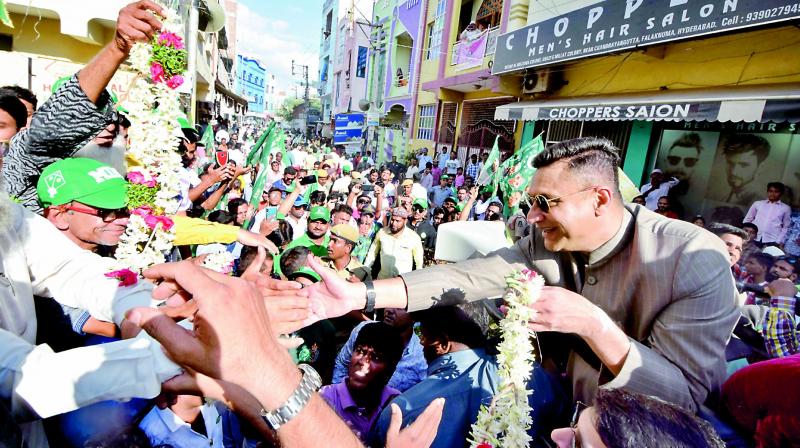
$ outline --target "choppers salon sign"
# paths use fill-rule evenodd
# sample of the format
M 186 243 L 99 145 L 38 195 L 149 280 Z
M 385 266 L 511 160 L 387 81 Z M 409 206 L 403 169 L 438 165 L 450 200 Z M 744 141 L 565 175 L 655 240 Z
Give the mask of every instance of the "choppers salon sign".
M 497 74 L 613 52 L 709 34 L 800 18 L 800 0 L 608 0 L 501 35 L 498 40 L 492 73 Z

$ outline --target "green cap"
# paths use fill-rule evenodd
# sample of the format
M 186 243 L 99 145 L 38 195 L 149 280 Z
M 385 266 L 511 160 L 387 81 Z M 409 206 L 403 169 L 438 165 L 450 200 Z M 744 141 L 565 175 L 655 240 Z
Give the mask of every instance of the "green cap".
M 352 169 L 350 165 L 343 165 L 342 168 L 342 172 L 345 173 L 349 173 L 353 170 Z
M 195 130 L 195 128 L 189 123 L 188 119 L 184 116 L 181 116 L 177 118 L 178 125 L 179 124 L 182 129 L 190 129 Z
M 492 193 L 494 190 L 492 186 L 490 185 L 486 185 L 481 189 L 481 193 Z
M 423 208 L 424 209 L 428 209 L 429 207 L 427 200 L 426 200 L 422 198 L 417 198 L 419 199 L 415 199 L 412 203 L 412 206 L 419 206 Z
M 74 201 L 94 207 L 105 209 L 119 209 L 125 207 L 127 203 L 127 192 L 128 184 L 118 171 L 110 166 L 92 159 L 84 158 L 68 158 L 53 163 L 45 168 L 37 183 L 37 195 L 43 207 L 62 205 Z
M 330 212 L 326 207 L 320 206 L 315 206 L 311 208 L 308 220 L 309 221 L 321 220 L 326 222 L 330 222 L 331 217 Z
M 440 176 L 440 179 L 450 179 L 450 176 L 446 174 L 444 174 Z

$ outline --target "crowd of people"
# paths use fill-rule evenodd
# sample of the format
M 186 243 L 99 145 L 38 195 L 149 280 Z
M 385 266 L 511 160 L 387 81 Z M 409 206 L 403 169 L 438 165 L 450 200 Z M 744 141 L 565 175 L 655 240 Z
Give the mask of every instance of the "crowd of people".
M 178 210 L 172 216 L 175 249 L 166 255 L 170 263 L 155 266 L 124 285 L 112 275 L 115 248 L 125 232 L 130 212 L 124 153 L 129 123 L 105 90 L 135 41 L 143 41 L 159 29 L 156 4 L 143 0 L 121 9 L 115 39 L 78 73 L 61 84 L 40 108 L 33 93 L 18 87 L 0 89 L 0 138 L 10 142 L 0 150 L 3 190 L 0 199 L 0 445 L 62 447 L 327 446 L 466 447 L 478 413 L 501 388 L 496 349 L 506 274 L 532 268 L 547 280 L 528 327 L 537 333 L 537 360 L 529 378 L 532 446 L 669 447 L 783 446 L 800 445 L 800 423 L 796 410 L 800 364 L 797 330 L 798 260 L 789 242 L 791 209 L 779 200 L 787 186 L 771 182 L 765 200 L 754 203 L 741 225 L 682 221 L 670 214 L 668 192 L 672 181 L 656 170 L 637 198 L 624 198 L 619 188 L 619 151 L 607 140 L 589 137 L 552 144 L 534 159 L 536 170 L 521 210 L 512 213 L 499 189 L 477 183 L 490 153 L 474 153 L 464 160 L 450 147 L 420 150 L 401 161 L 291 133 L 257 161 L 249 157 L 265 127 L 212 123 L 215 142 L 202 141 L 200 129 L 180 120 L 179 151 L 183 161 Z M 201 268 L 204 259 L 224 252 L 234 261 L 228 274 Z M 477 248 L 495 232 L 508 244 L 487 253 Z

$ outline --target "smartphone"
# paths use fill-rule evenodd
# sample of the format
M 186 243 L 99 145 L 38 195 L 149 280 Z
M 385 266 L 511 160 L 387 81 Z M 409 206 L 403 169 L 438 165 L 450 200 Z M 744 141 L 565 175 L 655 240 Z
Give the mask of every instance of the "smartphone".
M 364 184 L 366 185 L 362 185 L 362 192 L 370 192 L 374 191 L 374 184 Z
M 219 167 L 220 166 L 225 166 L 228 162 L 228 152 L 226 151 L 216 151 L 215 155 L 215 159 Z
M 300 185 L 308 185 L 313 184 L 317 182 L 317 179 L 315 175 L 307 175 L 300 179 Z

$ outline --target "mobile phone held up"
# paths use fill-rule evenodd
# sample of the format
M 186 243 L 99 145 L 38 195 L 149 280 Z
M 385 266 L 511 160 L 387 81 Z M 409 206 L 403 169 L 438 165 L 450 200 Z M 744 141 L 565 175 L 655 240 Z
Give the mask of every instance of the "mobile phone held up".
M 308 185 L 313 184 L 317 182 L 317 179 L 315 175 L 307 175 L 300 179 L 300 185 Z
M 370 192 L 374 191 L 374 184 L 366 184 L 362 186 L 362 192 Z

